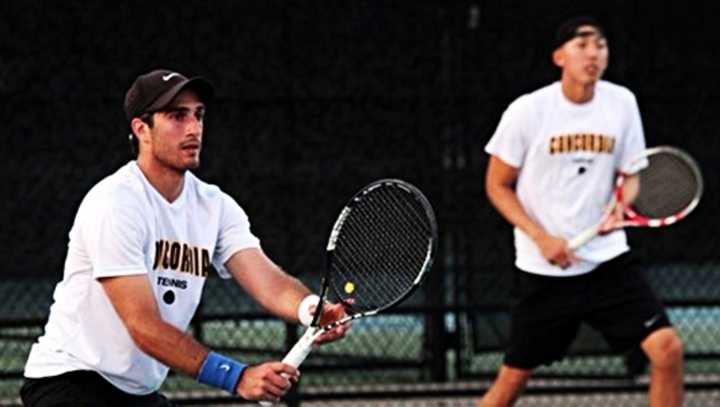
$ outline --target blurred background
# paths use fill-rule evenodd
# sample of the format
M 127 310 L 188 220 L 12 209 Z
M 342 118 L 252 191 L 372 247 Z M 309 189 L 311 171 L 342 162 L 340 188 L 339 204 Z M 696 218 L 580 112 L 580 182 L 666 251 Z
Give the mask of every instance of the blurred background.
M 45 324 L 55 282 L 61 280 L 68 233 L 78 205 L 90 187 L 132 158 L 127 142 L 129 130 L 122 108 L 124 93 L 137 75 L 158 67 L 206 77 L 216 85 L 217 95 L 207 117 L 200 178 L 222 187 L 244 207 L 268 255 L 312 287 L 317 287 L 327 236 L 340 208 L 357 189 L 380 177 L 404 178 L 424 191 L 434 206 L 440 223 L 441 252 L 425 288 L 393 312 L 357 323 L 347 340 L 322 348 L 303 365 L 303 382 L 288 395 L 288 405 L 468 405 L 486 390 L 500 362 L 507 335 L 508 280 L 513 260 L 511 229 L 484 198 L 483 179 L 488 156 L 482 151 L 511 100 L 559 78 L 550 58 L 554 28 L 568 16 L 592 14 L 607 26 L 611 63 L 605 77 L 636 92 L 649 145 L 670 144 L 684 148 L 700 162 L 707 190 L 698 210 L 685 221 L 665 230 L 630 231 L 631 244 L 647 264 L 648 273 L 686 344 L 688 405 L 720 405 L 720 222 L 718 108 L 720 49 L 715 39 L 720 3 L 622 0 L 600 2 L 492 0 L 460 1 L 202 1 L 54 2 L 32 1 L 0 3 L 0 117 L 6 130 L 0 146 L 0 169 L 7 182 L 0 183 L 0 262 L 0 404 L 15 405 L 27 351 Z M 541 369 L 519 405 L 643 405 L 647 379 L 644 360 L 635 353 L 614 356 L 591 329 L 583 330 L 566 361 Z M 213 275 L 208 281 L 203 302 L 192 326 L 193 333 L 208 345 L 251 363 L 281 357 L 298 336 L 297 328 L 269 317 L 233 285 Z M 238 403 L 235 399 L 181 376 L 171 376 L 161 390 L 180 404 Z

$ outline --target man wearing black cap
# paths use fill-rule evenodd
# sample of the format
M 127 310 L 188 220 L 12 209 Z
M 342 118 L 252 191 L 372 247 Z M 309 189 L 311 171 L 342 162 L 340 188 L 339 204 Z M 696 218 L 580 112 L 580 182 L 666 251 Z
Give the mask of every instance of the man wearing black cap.
M 608 64 L 608 46 L 603 28 L 594 19 L 582 17 L 566 21 L 557 31 L 553 61 L 561 70 L 561 80 L 518 98 L 507 108 L 493 136 L 485 148 L 490 157 L 486 175 L 486 192 L 493 205 L 514 227 L 516 255 L 509 344 L 496 381 L 477 405 L 485 407 L 512 405 L 524 388 L 534 368 L 561 360 L 584 322 L 599 331 L 615 351 L 622 352 L 641 347 L 651 362 L 650 406 L 681 406 L 683 396 L 683 346 L 663 307 L 642 275 L 642 267 L 629 253 L 625 232 L 618 230 L 598 237 L 574 251 L 569 249 L 567 241 L 603 217 L 603 204 L 609 201 L 615 173 L 646 147 L 636 97 L 626 88 L 600 79 Z
M 95 185 L 83 199 L 71 230 L 63 279 L 57 286 L 44 335 L 33 346 L 25 368 L 26 381 L 20 395 L 27 406 L 169 406 L 169 402 L 157 392 L 170 368 L 194 377 L 199 381 L 251 400 L 278 400 L 298 377 L 298 370 L 277 360 L 252 366 L 211 351 L 185 333 L 199 303 L 203 286 L 213 265 L 222 278 L 233 278 L 264 307 L 285 320 L 309 324 L 318 299 L 299 281 L 285 273 L 262 253 L 258 239 L 252 234 L 248 217 L 236 201 L 217 187 L 197 179 L 189 170 L 199 167 L 206 105 L 214 95 L 212 85 L 200 76 L 189 79 L 176 71 L 156 70 L 138 77 L 126 94 L 125 110 L 138 150 L 138 157 Z M 335 304 L 323 308 L 325 322 L 344 316 L 344 308 Z M 344 336 L 348 326 L 342 326 L 324 335 L 318 342 L 332 341 Z

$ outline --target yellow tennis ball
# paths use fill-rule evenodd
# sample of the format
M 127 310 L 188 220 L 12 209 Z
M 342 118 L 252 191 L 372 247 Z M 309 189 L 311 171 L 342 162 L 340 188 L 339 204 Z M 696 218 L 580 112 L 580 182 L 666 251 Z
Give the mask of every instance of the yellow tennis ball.
M 351 282 L 347 282 L 344 287 L 345 291 L 345 292 L 349 294 L 353 292 L 355 288 L 354 284 Z

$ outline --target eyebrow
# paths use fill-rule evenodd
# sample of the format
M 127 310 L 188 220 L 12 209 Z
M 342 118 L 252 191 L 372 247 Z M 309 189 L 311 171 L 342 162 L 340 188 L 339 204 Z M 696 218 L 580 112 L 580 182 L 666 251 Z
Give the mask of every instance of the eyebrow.
M 183 106 L 178 106 L 174 107 L 170 107 L 163 110 L 163 112 L 167 113 L 180 112 L 189 112 L 193 110 L 191 108 Z M 203 105 L 199 105 L 196 110 L 197 111 L 205 111 L 205 106 Z
M 576 36 L 574 37 L 585 38 L 593 36 L 597 36 L 599 40 L 600 39 L 605 39 L 605 37 L 600 31 L 593 29 L 586 29 L 578 31 L 575 35 Z

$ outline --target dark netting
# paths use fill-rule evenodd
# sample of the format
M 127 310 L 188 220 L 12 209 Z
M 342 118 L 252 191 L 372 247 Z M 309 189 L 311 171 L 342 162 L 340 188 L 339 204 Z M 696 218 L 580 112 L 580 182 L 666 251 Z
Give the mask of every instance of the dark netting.
M 639 181 L 640 185 L 639 192 L 633 203 L 633 207 L 641 215 L 653 219 L 659 219 L 676 215 L 689 208 L 700 195 L 702 191 L 702 180 L 699 176 L 699 171 L 692 159 L 680 154 L 674 150 L 666 151 L 662 150 L 647 157 L 648 162 L 646 167 L 639 174 Z
M 400 183 L 388 181 L 375 184 L 354 197 L 339 217 L 330 239 L 333 247 L 328 247 L 329 267 L 328 282 L 337 298 L 349 303 L 353 312 L 364 312 L 386 308 L 402 298 L 418 283 L 421 275 L 427 272 L 436 231 L 430 208 L 416 192 Z
M 596 2 L 581 11 L 575 2 L 490 1 L 340 2 L 277 1 L 247 2 L 224 0 L 134 4 L 130 2 L 47 2 L 33 0 L 2 2 L 0 32 L 0 111 L 4 132 L 1 145 L 0 254 L 3 264 L 0 292 L 0 404 L 16 404 L 21 372 L 30 347 L 42 330 L 51 303 L 54 284 L 61 279 L 68 232 L 87 189 L 131 159 L 121 99 L 135 76 L 158 66 L 207 77 L 216 85 L 217 97 L 208 110 L 199 177 L 222 188 L 243 206 L 266 253 L 277 263 L 317 291 L 323 273 L 328 234 L 341 206 L 361 187 L 380 178 L 401 178 L 423 190 L 436 211 L 439 229 L 438 256 L 425 284 L 398 307 L 375 317 L 358 320 L 345 340 L 315 350 L 302 367 L 302 381 L 288 397 L 305 405 L 373 405 L 386 398 L 394 405 L 468 406 L 486 390 L 500 363 L 506 342 L 514 250 L 511 229 L 487 200 L 482 184 L 488 157 L 483 150 L 507 105 L 516 98 L 558 78 L 548 49 L 556 23 L 571 14 L 592 12 L 605 23 L 612 55 L 606 77 L 636 92 L 648 145 L 677 145 L 698 161 L 707 185 L 701 203 L 687 219 L 668 228 L 629 231 L 630 245 L 646 266 L 647 277 L 665 304 L 686 349 L 687 405 L 713 406 L 720 400 L 720 242 L 715 231 L 720 229 L 720 138 L 714 136 L 720 124 L 717 50 L 701 40 L 715 36 L 719 3 L 652 2 L 619 0 Z M 566 361 L 540 369 L 517 406 L 646 406 L 647 364 L 640 353 L 612 354 L 598 333 L 584 326 Z M 208 278 L 203 300 L 190 331 L 208 346 L 251 363 L 282 358 L 303 331 L 267 314 L 231 281 L 220 280 L 213 272 Z M 233 402 L 230 396 L 174 373 L 161 389 L 176 402 L 192 405 Z

